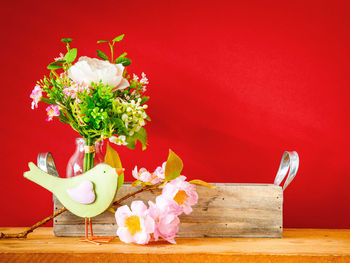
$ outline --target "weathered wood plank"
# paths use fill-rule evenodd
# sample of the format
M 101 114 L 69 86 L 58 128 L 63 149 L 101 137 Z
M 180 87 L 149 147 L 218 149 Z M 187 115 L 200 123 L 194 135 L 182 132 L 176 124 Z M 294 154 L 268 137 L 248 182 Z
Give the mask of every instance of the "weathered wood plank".
M 341 263 L 350 262 L 350 229 L 345 230 L 333 229 L 286 229 L 283 234 L 283 239 L 269 238 L 264 239 L 254 238 L 247 239 L 237 238 L 178 238 L 175 245 L 162 241 L 156 242 L 143 246 L 123 243 L 117 238 L 106 245 L 96 246 L 83 242 L 78 242 L 78 238 L 52 237 L 52 228 L 40 227 L 30 234 L 27 239 L 0 239 L 0 262 L 39 262 L 43 263 L 62 262 L 80 262 L 84 263 L 109 262 L 125 263 L 130 262 L 154 262 L 158 263 L 169 262 L 193 263 L 218 262 L 242 262 L 246 263 L 267 262 L 281 263 L 296 262 L 313 262 L 322 263 L 337 262 Z M 21 232 L 25 228 L 0 228 L 0 232 L 13 233 Z
M 197 187 L 199 198 L 198 204 L 193 207 L 193 212 L 189 215 L 180 215 L 181 222 L 179 234 L 180 237 L 282 237 L 282 215 L 283 193 L 281 187 L 273 185 L 253 184 L 216 184 L 218 188 L 212 189 L 201 187 Z M 69 212 L 65 212 L 54 219 L 54 232 L 56 236 L 84 236 L 84 219 L 77 217 Z M 98 235 L 115 235 L 117 227 L 115 223 L 114 214 L 108 211 L 92 219 L 94 232 Z M 155 199 L 155 195 L 147 191 L 129 199 L 125 204 L 129 205 L 134 200 L 141 200 L 146 201 Z M 132 187 L 126 183 L 119 191 L 117 199 L 132 191 Z M 57 201 L 55 203 L 55 211 L 63 206 Z

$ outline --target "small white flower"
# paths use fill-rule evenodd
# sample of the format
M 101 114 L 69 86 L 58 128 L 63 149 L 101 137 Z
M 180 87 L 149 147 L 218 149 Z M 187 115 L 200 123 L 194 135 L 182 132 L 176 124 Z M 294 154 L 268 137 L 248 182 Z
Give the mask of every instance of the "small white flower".
M 138 81 L 139 79 L 139 77 L 135 74 L 133 74 L 133 77 L 134 81 Z
M 127 145 L 128 143 L 126 141 L 126 137 L 123 135 L 121 135 L 117 137 L 115 136 L 110 137 L 109 140 L 112 143 L 114 143 L 118 145 Z
M 145 85 L 149 84 L 149 82 L 147 78 L 145 73 L 143 71 L 141 75 L 142 77 L 140 81 L 140 83 Z
M 60 52 L 59 57 L 54 58 L 55 61 L 62 60 L 64 59 L 64 55 L 65 54 L 61 53 Z

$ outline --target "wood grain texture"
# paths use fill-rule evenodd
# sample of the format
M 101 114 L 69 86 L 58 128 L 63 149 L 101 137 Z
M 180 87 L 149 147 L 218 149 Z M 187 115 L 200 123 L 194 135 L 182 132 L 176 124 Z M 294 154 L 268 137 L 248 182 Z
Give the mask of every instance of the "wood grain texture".
M 39 228 L 26 239 L 14 239 L 0 240 L 0 262 L 51 262 L 82 262 L 86 263 L 93 262 L 116 262 L 120 263 L 129 262 L 179 262 L 184 263 L 189 262 L 193 263 L 218 262 L 286 262 L 316 262 L 320 263 L 327 262 L 350 262 L 350 230 L 304 229 L 285 229 L 282 239 L 270 238 L 180 238 L 176 239 L 178 245 L 174 245 L 164 242 L 155 242 L 145 246 L 123 243 L 116 239 L 106 245 L 96 246 L 91 244 L 78 242 L 78 237 L 53 237 L 51 228 Z M 1 232 L 20 232 L 24 228 L 0 228 Z
M 193 212 L 189 215 L 180 215 L 181 224 L 178 235 L 181 237 L 282 237 L 282 216 L 283 192 L 281 187 L 269 184 L 215 184 L 217 187 L 213 189 L 197 186 L 197 190 L 199 197 L 199 201 L 193 208 Z M 54 219 L 54 232 L 56 236 L 84 236 L 84 219 L 77 217 L 69 212 L 65 212 Z M 93 230 L 97 235 L 106 236 L 115 235 L 117 229 L 114 214 L 107 211 L 93 219 Z M 133 200 L 143 200 L 146 204 L 148 200 L 154 200 L 156 195 L 149 192 L 144 192 L 126 201 L 125 204 L 129 205 Z M 132 187 L 126 183 L 118 192 L 117 199 L 132 191 Z M 57 200 L 54 205 L 56 211 L 62 207 Z

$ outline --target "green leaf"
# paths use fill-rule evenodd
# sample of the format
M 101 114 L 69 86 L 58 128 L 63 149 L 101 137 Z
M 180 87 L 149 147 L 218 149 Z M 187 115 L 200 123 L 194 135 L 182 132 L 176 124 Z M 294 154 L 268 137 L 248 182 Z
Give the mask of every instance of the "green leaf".
M 69 122 L 69 121 L 62 113 L 58 116 L 60 121 L 66 124 L 70 123 Z
M 150 97 L 149 96 L 146 96 L 142 97 L 140 104 L 141 105 L 142 105 L 150 99 Z
M 54 70 L 62 68 L 62 65 L 54 64 L 49 64 L 47 67 L 47 69 L 52 70 Z
M 64 58 L 65 59 L 67 63 L 71 63 L 76 59 L 77 55 L 77 50 L 78 49 L 74 48 L 70 50 L 66 53 L 66 54 Z
M 135 187 L 143 183 L 141 182 L 143 181 L 138 180 L 134 180 L 136 181 L 132 182 L 132 186 Z
M 97 52 L 97 56 L 102 59 L 105 60 L 109 60 L 108 56 L 103 52 L 99 50 L 95 51 Z
M 113 42 L 117 42 L 121 41 L 124 37 L 124 34 L 118 36 L 112 40 Z
M 147 147 L 147 133 L 145 129 L 143 128 L 142 127 L 139 131 L 132 136 L 127 137 L 126 142 L 129 144 L 125 145 L 130 149 L 135 149 L 136 145 L 136 141 L 138 140 L 141 142 L 142 146 L 142 150 L 145 150 Z
M 41 101 L 42 101 L 48 104 L 55 105 L 57 104 L 55 100 L 46 98 L 45 97 L 41 97 L 40 100 Z
M 124 183 L 124 173 L 118 176 L 118 184 L 117 189 L 119 189 Z
M 189 181 L 189 183 L 202 186 L 212 189 L 216 188 L 217 187 L 213 185 L 201 180 L 197 179 Z
M 175 154 L 170 148 L 169 150 L 169 155 L 166 163 L 165 170 L 165 180 L 168 181 L 174 180 L 176 178 L 181 174 L 183 167 L 183 163 L 180 157 Z
M 58 60 L 56 61 L 55 61 L 49 64 L 61 64 L 67 62 L 64 60 Z
M 117 64 L 122 64 L 124 66 L 129 66 L 131 64 L 131 60 L 125 57 L 118 57 L 115 62 Z
M 61 42 L 68 44 L 68 43 L 72 42 L 73 39 L 71 38 L 65 38 L 61 39 Z
M 121 163 L 120 158 L 117 152 L 107 143 L 107 146 L 105 158 L 104 162 L 114 168 L 122 168 L 122 164 Z M 124 173 L 118 176 L 118 189 L 123 185 L 124 181 Z
M 116 210 L 113 208 L 111 207 L 106 210 L 112 213 L 115 214 Z
M 123 57 L 124 57 L 128 54 L 125 52 L 118 57 L 118 58 Z
M 97 41 L 97 43 L 108 43 L 110 41 L 104 40 L 101 40 Z

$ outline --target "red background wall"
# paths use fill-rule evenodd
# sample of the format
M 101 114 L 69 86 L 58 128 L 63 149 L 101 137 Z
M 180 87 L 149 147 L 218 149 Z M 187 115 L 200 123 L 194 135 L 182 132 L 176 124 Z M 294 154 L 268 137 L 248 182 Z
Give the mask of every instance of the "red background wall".
M 189 1 L 115 1 L 21 1 L 2 1 L 1 6 L 1 122 L 1 152 L 0 226 L 22 226 L 29 225 L 50 214 L 52 209 L 51 194 L 22 177 L 29 161 L 34 161 L 39 152 L 51 151 L 54 155 L 60 174 L 65 175 L 65 166 L 74 149 L 74 139 L 77 135 L 68 127 L 56 121 L 45 122 L 45 108 L 43 104 L 35 111 L 31 111 L 29 95 L 36 81 L 46 74 L 45 66 L 65 48 L 60 42 L 61 37 L 72 37 L 80 55 L 95 56 L 96 40 L 112 38 L 124 32 L 126 36 L 120 45 L 119 52 L 127 51 L 133 62 L 130 70 L 138 74 L 146 72 L 150 80 L 148 93 L 151 97 L 149 111 L 152 121 L 147 127 L 149 134 L 149 148 L 143 152 L 139 149 L 132 151 L 125 148 L 117 147 L 130 179 L 131 169 L 135 164 L 152 169 L 164 161 L 170 147 L 181 156 L 185 163 L 184 173 L 189 179 L 200 178 L 210 182 L 273 183 L 283 150 L 296 150 L 302 159 L 298 175 L 285 192 L 284 219 L 286 227 L 350 228 L 349 197 L 350 170 L 349 165 L 349 128 L 350 1 Z

